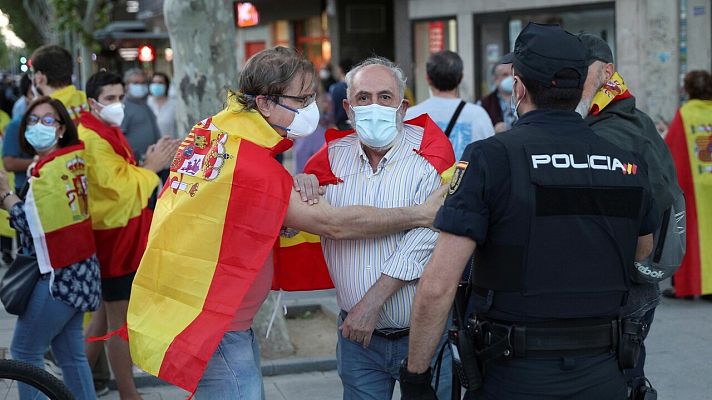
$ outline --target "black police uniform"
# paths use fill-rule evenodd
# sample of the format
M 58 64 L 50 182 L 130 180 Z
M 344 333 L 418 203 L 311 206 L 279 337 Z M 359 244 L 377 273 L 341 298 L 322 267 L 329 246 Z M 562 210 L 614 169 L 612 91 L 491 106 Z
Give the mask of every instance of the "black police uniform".
M 472 238 L 477 244 L 472 282 L 475 320 L 471 321 L 472 336 L 484 371 L 484 384 L 480 390 L 468 394 L 469 398 L 520 399 L 623 399 L 626 395 L 626 385 L 616 354 L 621 341 L 619 333 L 623 328 L 618 319 L 630 285 L 628 270 L 635 256 L 638 237 L 651 233 L 658 222 L 649 190 L 645 164 L 637 155 L 623 150 L 594 134 L 578 114 L 572 111 L 534 110 L 523 115 L 510 131 L 469 145 L 461 159 L 468 164 L 451 186 L 450 194 L 436 217 L 435 227 L 445 232 Z
M 651 233 L 656 225 L 656 215 L 647 184 L 644 165 L 636 155 L 622 150 L 594 134 L 577 113 L 564 111 L 534 110 L 521 117 L 512 130 L 468 146 L 462 160 L 468 163 L 462 177 L 436 218 L 435 227 L 443 231 L 472 238 L 477 244 L 473 274 L 475 314 L 480 321 L 488 321 L 492 332 L 517 326 L 522 336 L 510 335 L 509 341 L 524 339 L 524 343 L 510 343 L 509 356 L 498 357 L 487 363 L 483 392 L 496 398 L 515 399 L 518 393 L 538 393 L 551 396 L 571 396 L 595 387 L 593 398 L 624 398 L 625 382 L 614 353 L 618 317 L 629 287 L 628 267 L 634 257 L 638 237 Z M 565 343 L 537 346 L 529 342 L 570 330 L 573 337 L 584 335 L 575 329 L 591 327 L 593 347 L 562 336 L 561 341 L 573 340 L 568 350 Z M 526 329 L 540 332 L 527 338 Z

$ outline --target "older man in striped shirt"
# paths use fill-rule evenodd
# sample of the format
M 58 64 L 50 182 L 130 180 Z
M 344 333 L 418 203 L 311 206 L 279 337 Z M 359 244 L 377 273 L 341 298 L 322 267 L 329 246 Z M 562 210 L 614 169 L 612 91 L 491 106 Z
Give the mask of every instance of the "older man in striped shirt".
M 344 386 L 344 399 L 390 399 L 398 374 L 400 360 L 406 356 L 412 304 L 417 282 L 436 242 L 437 233 L 427 228 L 416 228 L 378 238 L 365 240 L 337 240 L 322 238 L 324 256 L 337 292 L 338 303 L 341 308 L 337 354 L 338 371 Z M 327 144 L 329 167 L 340 183 L 326 187 L 324 197 L 333 207 L 363 205 L 384 208 L 410 206 L 424 202 L 429 195 L 441 186 L 441 173 L 429 157 L 455 162 L 450 145 L 423 151 L 424 137 L 448 140 L 427 116 L 405 124 L 403 120 L 408 104 L 404 97 L 405 79 L 401 70 L 387 59 L 376 57 L 365 60 L 346 75 L 347 97 L 343 105 L 356 132 L 337 132 Z M 445 359 L 439 386 L 440 399 L 450 399 L 451 380 L 449 359 Z

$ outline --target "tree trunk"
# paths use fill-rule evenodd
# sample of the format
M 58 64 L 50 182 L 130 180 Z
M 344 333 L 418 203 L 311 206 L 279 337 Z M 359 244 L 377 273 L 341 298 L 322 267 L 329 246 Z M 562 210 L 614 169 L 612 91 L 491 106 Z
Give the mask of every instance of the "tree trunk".
M 44 44 L 57 43 L 59 38 L 59 34 L 54 23 L 55 19 L 54 10 L 50 1 L 46 0 L 22 0 L 22 5 L 26 12 L 28 17 L 32 22 L 40 36 Z
M 174 81 L 178 90 L 176 115 L 179 132 L 187 133 L 194 124 L 203 119 L 220 111 L 224 105 L 228 88 L 234 87 L 237 81 L 236 32 L 233 18 L 232 1 L 222 0 L 164 0 L 164 14 L 173 52 Z M 283 312 L 278 312 L 267 343 L 262 346 L 262 353 L 268 356 L 281 356 L 291 354 L 295 351 L 289 339 Z M 271 294 L 256 317 L 254 323 L 256 335 L 263 340 L 274 307 L 275 295 Z
M 233 86 L 237 79 L 235 39 L 236 35 L 231 7 L 233 1 L 217 0 L 165 0 L 164 5 L 164 13 L 173 51 L 174 74 L 173 79 L 178 90 L 177 121 L 179 132 L 187 132 L 197 122 L 221 110 L 225 100 L 226 88 Z

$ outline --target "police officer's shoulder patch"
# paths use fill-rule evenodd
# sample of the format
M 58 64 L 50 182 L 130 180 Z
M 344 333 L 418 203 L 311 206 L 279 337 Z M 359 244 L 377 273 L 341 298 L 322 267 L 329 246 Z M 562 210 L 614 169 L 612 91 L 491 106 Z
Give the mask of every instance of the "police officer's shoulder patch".
M 456 165 L 449 187 L 448 194 L 451 195 L 455 193 L 459 188 L 466 169 L 467 169 L 469 163 L 465 161 L 459 161 Z

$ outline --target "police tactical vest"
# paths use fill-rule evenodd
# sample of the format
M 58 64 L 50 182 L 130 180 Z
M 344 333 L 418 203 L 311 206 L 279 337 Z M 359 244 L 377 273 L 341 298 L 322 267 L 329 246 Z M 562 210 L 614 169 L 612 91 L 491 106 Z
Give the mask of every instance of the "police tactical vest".
M 647 207 L 649 195 L 643 186 L 646 182 L 645 167 L 635 155 L 620 149 L 597 136 L 582 122 L 566 118 L 561 123 L 541 124 L 523 124 L 494 138 L 505 146 L 511 172 L 511 193 L 504 215 L 489 226 L 487 240 L 476 250 L 473 280 L 476 287 L 493 291 L 490 307 L 481 313 L 491 318 L 512 321 L 616 316 L 625 302 L 629 285 L 628 266 L 633 263 L 643 212 Z

